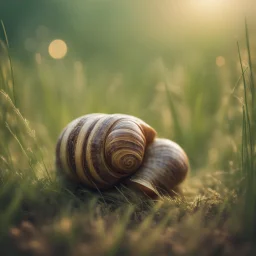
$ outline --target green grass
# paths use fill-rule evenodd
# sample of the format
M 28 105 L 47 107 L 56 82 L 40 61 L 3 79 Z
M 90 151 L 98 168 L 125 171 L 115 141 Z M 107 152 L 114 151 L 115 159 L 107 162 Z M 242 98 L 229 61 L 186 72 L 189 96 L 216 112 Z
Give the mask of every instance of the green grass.
M 230 66 L 233 80 L 239 80 L 232 94 L 220 77 L 217 68 L 207 61 L 207 57 L 200 62 L 185 69 L 182 82 L 174 79 L 179 70 L 169 69 L 163 60 L 159 60 L 144 69 L 141 75 L 104 72 L 95 75 L 93 69 L 87 70 L 82 63 L 70 61 L 51 62 L 47 59 L 38 64 L 28 68 L 12 60 L 7 46 L 1 47 L 0 90 L 0 173 L 0 255 L 158 255 L 253 255 L 256 249 L 254 244 L 255 238 L 256 185 L 255 164 L 255 89 L 253 73 L 253 66 L 248 29 L 246 24 L 246 45 L 248 56 L 248 64 L 244 65 L 241 53 L 238 46 L 238 58 L 240 62 L 242 75 Z M 90 112 L 119 112 L 132 114 L 142 118 L 157 129 L 159 136 L 169 137 L 182 145 L 190 158 L 191 172 L 183 187 L 184 196 L 175 198 L 163 197 L 153 200 L 127 186 L 120 185 L 110 191 L 100 193 L 65 183 L 56 177 L 54 162 L 54 153 L 57 137 L 63 127 L 74 118 Z
M 255 236 L 255 231 L 256 223 L 254 217 L 256 213 L 256 190 L 255 186 L 256 182 L 255 169 L 256 165 L 255 158 L 255 124 L 256 126 L 255 119 L 255 87 L 253 73 L 252 61 L 249 40 L 249 36 L 247 23 L 245 21 L 246 40 L 248 59 L 249 70 L 246 78 L 246 75 L 243 69 L 239 44 L 238 45 L 239 58 L 242 72 L 244 91 L 243 121 L 242 148 L 242 170 L 245 178 L 243 186 L 244 186 L 244 217 L 243 215 L 244 223 L 244 228 L 249 239 Z

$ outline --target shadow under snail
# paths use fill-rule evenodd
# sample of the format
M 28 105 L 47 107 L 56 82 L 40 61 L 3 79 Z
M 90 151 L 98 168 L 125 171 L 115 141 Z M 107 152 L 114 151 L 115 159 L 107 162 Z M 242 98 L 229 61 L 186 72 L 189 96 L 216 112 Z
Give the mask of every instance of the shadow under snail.
M 67 125 L 59 136 L 56 148 L 56 164 L 57 170 L 70 180 L 74 182 L 82 184 L 89 188 L 101 190 L 110 188 L 124 181 L 132 184 L 144 192 L 149 195 L 157 195 L 165 193 L 172 195 L 174 191 L 186 177 L 189 167 L 187 155 L 181 147 L 174 142 L 167 139 L 156 138 L 156 131 L 142 120 L 133 116 L 121 114 L 101 114 L 97 113 L 83 116 L 76 119 Z

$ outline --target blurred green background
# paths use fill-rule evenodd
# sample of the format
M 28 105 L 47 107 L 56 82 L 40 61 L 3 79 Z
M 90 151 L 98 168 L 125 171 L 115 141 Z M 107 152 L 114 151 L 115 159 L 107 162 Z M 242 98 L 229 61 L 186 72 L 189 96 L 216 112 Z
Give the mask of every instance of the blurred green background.
M 160 136 L 169 138 L 181 144 L 187 152 L 191 162 L 192 172 L 200 169 L 223 168 L 228 171 L 232 166 L 238 150 L 236 144 L 241 141 L 241 102 L 242 88 L 239 83 L 240 71 L 236 42 L 240 41 L 244 64 L 247 66 L 244 35 L 244 18 L 247 17 L 250 33 L 252 59 L 256 59 L 256 17 L 256 6 L 255 1 L 228 0 L 224 1 L 212 0 L 168 1 L 144 0 L 130 1 L 112 0 L 50 0 L 26 0 L 22 1 L 10 0 L 0 0 L 0 17 L 3 21 L 7 32 L 10 47 L 9 51 L 13 63 L 15 95 L 18 107 L 35 129 L 51 169 L 54 169 L 54 149 L 58 134 L 66 124 L 76 117 L 92 112 L 125 113 L 137 116 L 143 119 L 155 128 Z M 6 47 L 2 44 L 0 53 L 3 79 L 9 88 L 13 87 L 12 76 Z M 1 39 L 5 41 L 4 31 L 0 30 Z
M 15 255 L 15 242 L 20 250 L 35 255 L 118 255 L 161 255 L 169 254 L 180 255 L 255 255 L 256 205 L 255 144 L 256 110 L 255 106 L 256 34 L 256 0 L 58 0 L 0 0 L 0 57 L 0 255 Z M 99 193 L 63 184 L 56 174 L 55 161 L 55 148 L 58 137 L 64 127 L 75 118 L 92 112 L 125 113 L 139 117 L 157 130 L 158 136 L 174 140 L 183 147 L 189 158 L 191 168 L 190 175 L 183 185 L 184 197 L 176 198 L 162 197 L 156 200 L 148 200 L 122 185 L 116 190 Z M 247 20 L 249 35 L 246 36 L 245 16 Z M 237 43 L 239 42 L 241 57 L 240 64 Z M 252 64 L 247 59 L 250 51 Z

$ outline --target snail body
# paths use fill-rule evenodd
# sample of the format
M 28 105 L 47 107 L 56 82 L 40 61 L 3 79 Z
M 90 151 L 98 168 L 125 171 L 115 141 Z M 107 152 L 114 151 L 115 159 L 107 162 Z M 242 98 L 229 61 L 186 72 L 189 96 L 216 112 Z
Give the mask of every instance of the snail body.
M 184 180 L 188 171 L 188 160 L 184 151 L 175 143 L 166 139 L 156 139 L 156 131 L 142 120 L 133 116 L 120 114 L 89 114 L 78 118 L 73 121 L 66 126 L 59 137 L 56 148 L 56 166 L 59 171 L 69 179 L 82 184 L 89 188 L 104 189 L 110 188 L 126 178 L 132 183 L 136 185 L 143 190 L 148 190 L 156 194 L 162 191 L 169 192 Z

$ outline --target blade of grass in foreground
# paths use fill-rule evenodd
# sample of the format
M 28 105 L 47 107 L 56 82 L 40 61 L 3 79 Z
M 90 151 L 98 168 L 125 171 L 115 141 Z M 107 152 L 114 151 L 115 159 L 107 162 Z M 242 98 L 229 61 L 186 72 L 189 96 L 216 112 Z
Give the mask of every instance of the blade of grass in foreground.
M 246 82 L 245 75 L 243 68 L 241 56 L 240 49 L 238 41 L 237 44 L 238 50 L 240 65 L 242 73 L 243 82 L 244 90 L 244 102 L 245 110 L 246 124 L 247 129 L 246 129 L 248 133 L 249 139 L 248 137 L 249 142 L 248 146 L 250 147 L 250 154 L 252 157 L 253 150 L 253 146 L 251 142 L 252 142 L 251 129 L 251 124 L 249 111 L 249 104 L 250 104 L 248 99 L 247 92 L 247 86 Z M 251 163 L 252 158 L 250 158 L 251 166 L 252 168 L 252 161 Z
M 105 255 L 111 256 L 113 255 L 117 255 L 120 244 L 125 234 L 126 228 L 129 222 L 130 217 L 133 211 L 134 211 L 134 207 L 133 206 L 129 206 L 126 211 L 122 219 L 121 223 L 116 225 L 113 231 L 113 236 L 111 239 L 112 241 L 110 249 L 107 251 Z
M 37 159 L 37 162 L 41 162 L 43 166 L 48 179 L 51 181 L 51 176 L 49 172 L 45 163 L 43 154 L 41 150 L 41 148 L 37 141 L 35 131 L 31 128 L 27 119 L 25 119 L 8 94 L 1 90 L 0 91 L 0 95 L 8 105 L 10 108 L 15 114 L 15 115 L 18 119 L 25 129 L 26 133 L 33 141 L 33 143 L 38 150 L 37 149 L 38 157 L 33 151 L 32 154 L 34 159 Z M 28 153 L 26 149 L 26 146 L 21 143 L 21 139 L 11 130 L 10 126 L 6 122 L 7 128 L 12 135 L 15 140 L 17 141 L 22 151 L 25 155 L 29 162 L 30 168 L 32 168 L 33 169 L 31 164 L 31 158 Z M 35 175 L 35 171 L 33 170 L 33 171 Z
M 242 123 L 242 151 L 241 149 L 242 167 L 243 174 L 245 177 L 245 183 L 243 183 L 244 189 L 241 190 L 244 191 L 244 200 L 243 219 L 243 223 L 244 233 L 248 239 L 253 239 L 255 232 L 256 222 L 255 218 L 256 210 L 256 202 L 255 198 L 256 194 L 256 176 L 254 172 L 255 164 L 255 135 L 254 137 L 255 123 L 256 112 L 255 105 L 255 88 L 253 76 L 252 71 L 251 50 L 250 50 L 248 26 L 245 19 L 245 24 L 246 40 L 248 59 L 249 68 L 249 72 L 248 79 L 246 79 L 245 74 L 243 67 L 240 50 L 239 44 L 237 43 L 239 59 L 242 73 L 242 79 L 244 90 L 243 122 Z

